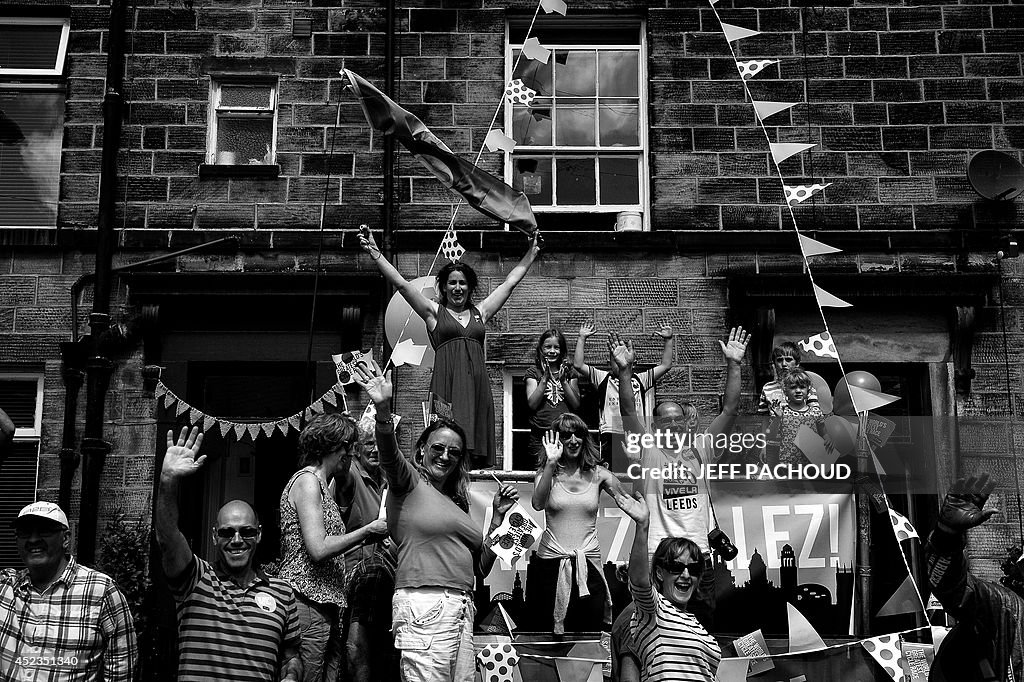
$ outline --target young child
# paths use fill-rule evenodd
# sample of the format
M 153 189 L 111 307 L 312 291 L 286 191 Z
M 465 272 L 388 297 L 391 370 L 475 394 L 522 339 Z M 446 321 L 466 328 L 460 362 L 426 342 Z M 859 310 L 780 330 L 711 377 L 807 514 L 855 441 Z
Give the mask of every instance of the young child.
M 810 405 L 808 398 L 812 390 L 810 378 L 802 369 L 793 369 L 786 374 L 782 381 L 786 402 L 782 405 L 780 436 L 779 463 L 809 463 L 809 461 L 796 445 L 795 440 L 801 426 L 806 425 L 821 435 L 824 417 L 818 404 Z
M 786 341 L 773 348 L 771 358 L 775 379 L 765 384 L 760 395 L 757 410 L 757 414 L 781 416 L 783 406 L 786 402 L 782 382 L 785 375 L 793 369 L 801 369 L 801 351 L 795 342 Z M 812 386 L 807 397 L 807 404 L 818 406 L 818 397 Z

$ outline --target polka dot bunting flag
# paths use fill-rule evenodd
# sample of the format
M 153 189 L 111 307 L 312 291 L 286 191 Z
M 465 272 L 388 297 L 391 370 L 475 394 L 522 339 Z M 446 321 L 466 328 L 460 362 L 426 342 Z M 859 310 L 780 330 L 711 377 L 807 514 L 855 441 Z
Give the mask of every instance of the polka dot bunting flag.
M 523 83 L 522 79 L 514 79 L 509 84 L 505 92 L 506 99 L 512 104 L 519 104 L 530 105 L 537 93 Z
M 519 655 L 511 644 L 505 643 L 503 644 L 488 644 L 477 655 L 480 666 L 483 682 L 511 682 L 513 678 L 513 671 L 519 660 Z
M 890 634 L 861 640 L 862 645 L 874 659 L 889 675 L 896 682 L 902 682 L 905 676 L 905 669 L 906 663 L 900 648 L 900 639 L 898 634 Z
M 737 65 L 742 79 L 746 80 L 751 78 L 768 66 L 773 64 L 777 64 L 780 60 L 751 60 L 747 61 L 738 61 Z
M 795 186 L 783 185 L 788 204 L 801 203 L 816 193 L 823 190 L 833 183 L 818 184 L 816 183 L 808 186 L 800 185 Z
M 830 332 L 822 332 L 799 342 L 800 349 L 805 352 L 809 352 L 819 357 L 837 359 L 839 358 L 836 347 L 829 333 Z
M 913 538 L 919 538 L 919 534 L 906 517 L 902 515 L 890 507 L 889 510 L 889 516 L 892 523 L 894 532 L 898 541 L 901 542 Z
M 444 237 L 442 243 L 442 251 L 445 257 L 454 263 L 459 261 L 466 251 L 457 240 L 457 236 L 454 228 L 449 228 Z

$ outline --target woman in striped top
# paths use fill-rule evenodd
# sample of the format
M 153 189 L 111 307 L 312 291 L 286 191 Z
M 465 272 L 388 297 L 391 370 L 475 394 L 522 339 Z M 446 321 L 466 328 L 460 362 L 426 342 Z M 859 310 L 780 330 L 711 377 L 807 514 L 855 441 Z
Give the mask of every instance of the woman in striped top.
M 629 564 L 630 589 L 636 606 L 631 625 L 631 633 L 641 661 L 641 682 L 669 680 L 676 682 L 713 682 L 721 657 L 721 651 L 717 642 L 687 609 L 687 605 L 694 593 L 703 564 L 702 553 L 694 542 L 685 538 L 664 538 L 659 544 L 652 559 L 648 560 L 649 509 L 643 496 L 639 493 L 632 497 L 622 495 L 616 496 L 616 503 L 636 524 Z

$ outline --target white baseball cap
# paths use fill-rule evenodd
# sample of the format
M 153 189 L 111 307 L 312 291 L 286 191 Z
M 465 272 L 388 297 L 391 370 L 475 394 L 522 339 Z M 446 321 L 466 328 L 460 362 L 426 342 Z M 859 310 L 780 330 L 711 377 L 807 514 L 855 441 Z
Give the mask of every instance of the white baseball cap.
M 23 508 L 11 525 L 16 526 L 21 519 L 25 517 L 34 517 L 44 519 L 55 522 L 61 525 L 65 528 L 69 528 L 68 520 L 65 514 L 58 505 L 51 502 L 39 501 L 28 505 Z

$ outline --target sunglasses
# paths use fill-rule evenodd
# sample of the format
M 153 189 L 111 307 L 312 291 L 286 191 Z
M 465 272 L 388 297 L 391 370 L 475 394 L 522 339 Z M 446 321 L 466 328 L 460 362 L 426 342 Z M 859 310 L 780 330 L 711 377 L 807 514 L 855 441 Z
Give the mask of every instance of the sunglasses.
M 216 535 L 220 538 L 229 540 L 234 538 L 236 534 L 245 540 L 251 540 L 256 538 L 260 532 L 258 527 L 245 526 L 240 528 L 226 527 L 216 528 Z
M 654 423 L 658 425 L 681 424 L 686 424 L 689 420 L 688 418 L 680 414 L 679 416 L 661 417 L 655 419 Z
M 558 435 L 560 440 L 566 441 L 572 437 L 575 436 L 581 440 L 585 438 L 586 432 L 570 431 L 558 430 Z
M 660 563 L 661 567 L 669 573 L 676 574 L 681 574 L 687 570 L 691 576 L 697 576 L 702 572 L 703 566 L 703 562 L 698 562 L 688 563 L 676 560 L 665 560 Z
M 446 454 L 455 459 L 461 459 L 463 455 L 462 449 L 456 446 L 446 446 L 441 443 L 435 443 L 428 446 L 428 450 L 435 456 L 440 456 Z

